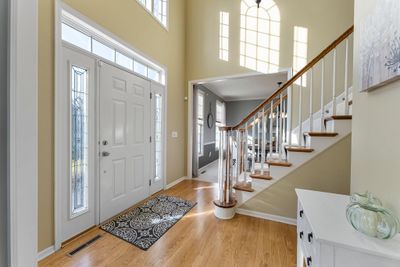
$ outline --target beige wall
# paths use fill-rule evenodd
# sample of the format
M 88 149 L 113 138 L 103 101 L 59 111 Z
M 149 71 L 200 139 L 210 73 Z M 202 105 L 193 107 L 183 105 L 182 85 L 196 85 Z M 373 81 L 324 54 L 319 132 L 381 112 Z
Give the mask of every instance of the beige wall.
M 65 3 L 132 45 L 139 50 L 167 67 L 168 73 L 168 116 L 167 128 L 168 132 L 167 151 L 167 182 L 169 183 L 186 174 L 186 141 L 185 137 L 186 125 L 184 96 L 187 89 L 185 79 L 186 75 L 185 60 L 185 13 L 186 5 L 184 0 L 170 0 L 170 11 L 169 31 L 167 31 L 156 21 L 134 0 L 120 0 L 116 2 L 107 0 L 67 0 Z M 54 189 L 54 163 L 53 159 L 54 141 L 54 114 L 54 33 L 54 0 L 39 0 L 39 9 L 39 92 L 39 251 L 51 246 L 54 242 Z M 170 131 L 176 131 L 180 134 L 178 139 L 170 139 Z
M 350 190 L 351 158 L 351 136 L 349 135 L 334 145 L 294 171 L 241 206 L 243 209 L 292 218 L 296 218 L 297 202 L 297 198 L 294 190 L 297 188 L 344 194 L 349 194 Z
M 188 80 L 193 80 L 248 72 L 252 71 L 239 66 L 240 39 L 240 0 L 187 0 L 187 62 L 187 68 Z M 285 68 L 292 66 L 293 54 L 293 26 L 300 26 L 309 28 L 309 48 L 308 59 L 312 58 L 353 24 L 353 1 L 345 0 L 304 0 L 300 1 L 286 0 L 275 0 L 281 14 L 281 20 L 280 67 Z M 219 11 L 230 12 L 230 61 L 226 62 L 219 59 Z
M 400 113 L 400 82 L 395 82 L 378 89 L 369 93 L 358 93 L 360 86 L 358 79 L 358 64 L 359 60 L 358 56 L 360 43 L 357 34 L 357 29 L 361 18 L 369 15 L 374 6 L 379 4 L 379 0 L 356 0 L 355 11 L 355 24 L 356 28 L 355 51 L 355 88 L 353 114 L 352 169 L 351 192 L 362 192 L 368 190 L 379 197 L 384 203 L 388 207 L 392 209 L 400 216 L 400 177 L 399 173 L 400 159 L 398 148 L 400 148 L 400 122 L 398 118 Z

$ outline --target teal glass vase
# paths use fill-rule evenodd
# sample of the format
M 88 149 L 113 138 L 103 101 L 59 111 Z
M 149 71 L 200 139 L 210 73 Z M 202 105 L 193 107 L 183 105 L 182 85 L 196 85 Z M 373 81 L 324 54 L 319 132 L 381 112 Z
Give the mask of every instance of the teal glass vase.
M 389 210 L 384 208 L 380 200 L 368 193 L 362 194 L 355 193 L 350 197 L 351 203 L 347 206 L 346 215 L 347 219 L 354 229 L 369 236 L 381 239 L 389 239 L 394 237 L 400 230 L 400 223 L 397 217 Z

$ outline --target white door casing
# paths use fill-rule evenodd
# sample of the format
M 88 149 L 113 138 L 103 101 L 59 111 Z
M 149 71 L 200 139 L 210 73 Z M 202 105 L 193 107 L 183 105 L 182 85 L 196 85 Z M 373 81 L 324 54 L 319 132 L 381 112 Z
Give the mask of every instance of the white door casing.
M 62 127 L 60 134 L 64 135 L 62 139 L 66 141 L 59 144 L 65 152 L 62 156 L 62 160 L 69 163 L 61 166 L 63 175 L 61 181 L 62 192 L 61 203 L 62 207 L 61 230 L 61 242 L 65 241 L 95 225 L 95 152 L 96 145 L 95 130 L 95 78 L 96 72 L 94 59 L 81 53 L 72 50 L 66 47 L 62 47 L 62 64 L 61 69 L 62 73 L 60 90 L 57 92 L 64 101 L 60 104 L 64 110 L 68 110 L 70 112 L 65 112 L 58 126 Z M 80 212 L 73 213 L 72 210 L 72 168 L 72 136 L 71 132 L 72 128 L 71 96 L 73 87 L 72 82 L 72 67 L 77 67 L 86 70 L 87 76 L 86 84 L 88 93 L 87 100 L 88 109 L 87 110 L 87 154 L 87 194 L 87 207 Z
M 100 223 L 125 210 L 149 196 L 150 192 L 149 180 L 150 174 L 150 125 L 151 121 L 150 102 L 150 82 L 133 74 L 110 65 L 104 62 L 100 62 L 99 72 L 100 112 L 100 175 Z

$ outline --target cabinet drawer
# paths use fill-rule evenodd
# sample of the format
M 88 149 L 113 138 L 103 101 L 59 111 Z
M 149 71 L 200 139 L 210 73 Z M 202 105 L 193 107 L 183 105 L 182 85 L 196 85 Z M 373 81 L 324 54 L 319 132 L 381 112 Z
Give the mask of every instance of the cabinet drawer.
M 298 215 L 297 213 L 298 220 L 297 229 L 298 235 L 298 239 L 301 244 L 301 247 L 305 258 L 306 266 L 312 267 L 313 266 L 318 266 L 319 258 L 318 259 L 319 253 L 319 243 L 315 240 L 313 231 L 307 218 L 307 215 L 302 208 L 301 204 L 299 202 L 298 207 Z

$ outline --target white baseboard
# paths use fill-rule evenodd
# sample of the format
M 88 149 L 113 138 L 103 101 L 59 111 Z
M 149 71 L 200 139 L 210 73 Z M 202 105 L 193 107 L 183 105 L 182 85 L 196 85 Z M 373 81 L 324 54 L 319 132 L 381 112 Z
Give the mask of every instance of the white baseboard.
M 183 177 L 182 177 L 176 180 L 171 183 L 166 185 L 165 189 L 168 189 L 174 186 L 187 179 L 187 177 L 185 176 Z
M 50 247 L 38 253 L 38 261 L 40 261 L 44 259 L 54 253 L 55 253 L 55 247 L 53 246 Z
M 297 223 L 296 219 L 269 214 L 260 212 L 254 211 L 238 208 L 236 211 L 236 213 L 243 215 L 259 218 L 268 220 L 282 223 L 292 225 L 297 225 Z
M 213 161 L 202 167 L 198 169 L 198 172 L 201 173 L 201 172 L 209 167 L 214 164 L 218 164 L 218 160 L 220 159 L 217 159 Z

